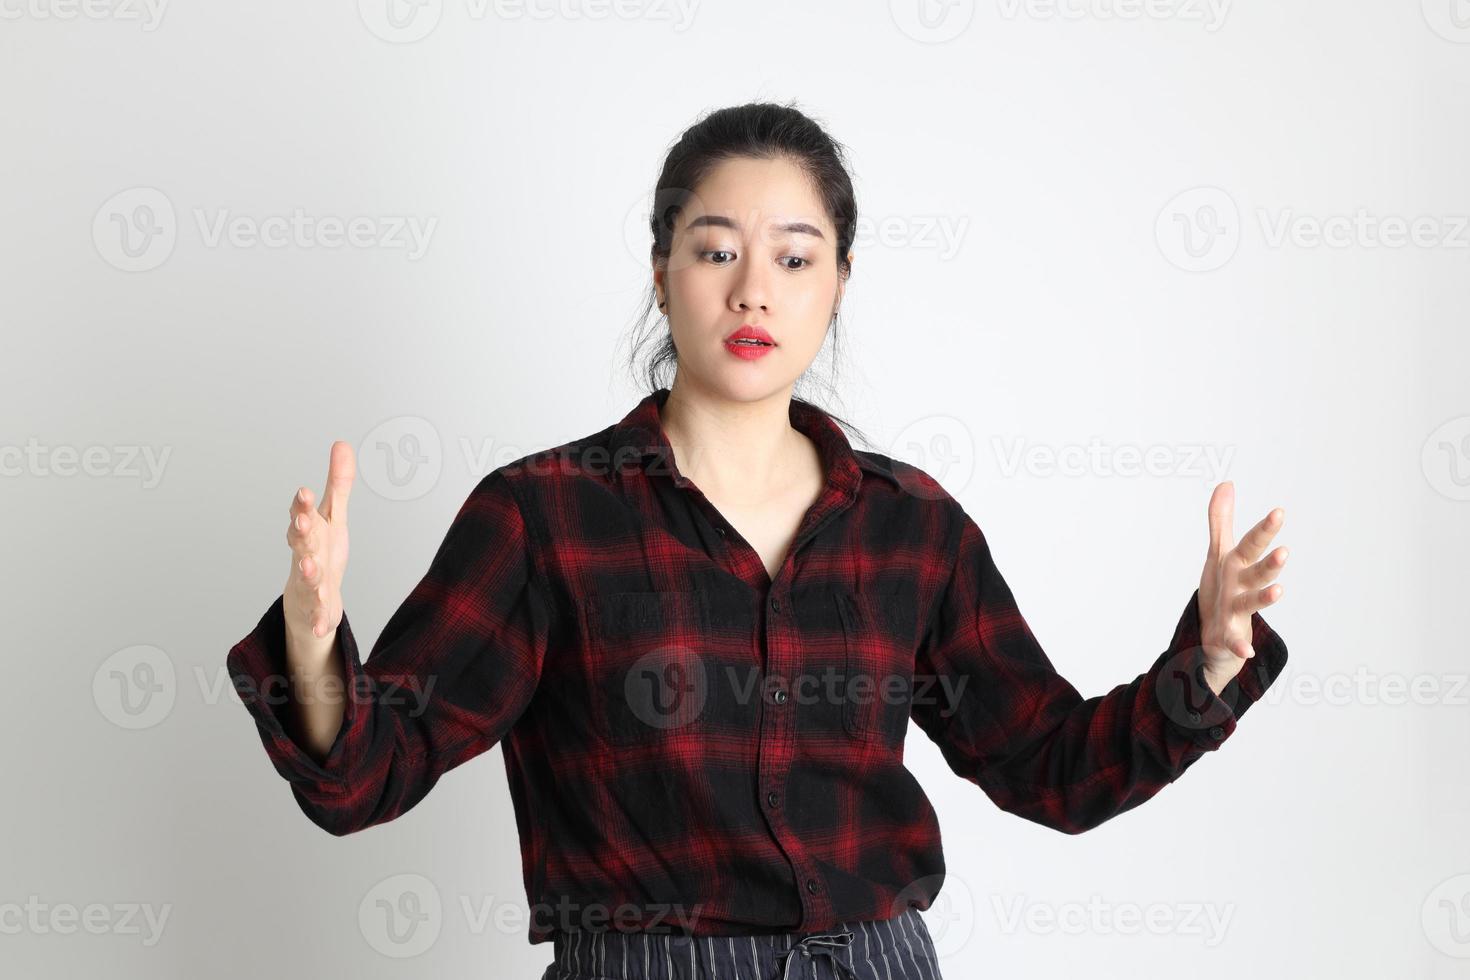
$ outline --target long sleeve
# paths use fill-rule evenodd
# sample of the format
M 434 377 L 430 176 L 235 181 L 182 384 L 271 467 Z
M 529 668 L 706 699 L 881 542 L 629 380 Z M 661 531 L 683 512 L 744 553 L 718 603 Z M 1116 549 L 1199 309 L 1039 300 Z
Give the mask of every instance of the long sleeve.
M 1101 696 L 1084 699 L 1055 669 L 1028 626 L 995 564 L 981 529 L 961 509 L 952 572 L 936 602 L 918 650 L 915 675 L 937 678 L 927 697 L 916 697 L 911 716 L 940 748 L 950 769 L 979 786 L 1001 809 L 1065 833 L 1078 834 L 1148 800 L 1203 755 L 1227 741 L 1238 721 L 1280 673 L 1287 659 L 1286 645 L 1257 612 L 1252 618 L 1254 656 L 1217 697 L 1203 681 L 1197 589 L 1189 599 L 1169 645 L 1145 673 Z M 1099 632 L 1100 642 L 1109 646 L 1128 631 L 1109 626 Z
M 339 837 L 395 818 L 419 803 L 444 773 L 492 747 L 523 713 L 539 683 L 549 625 L 545 587 L 536 567 L 530 532 L 509 480 L 497 469 L 483 478 L 461 506 L 425 575 L 388 621 L 364 665 L 345 612 L 336 632 L 346 678 L 344 719 L 328 755 L 319 765 L 290 737 L 284 724 L 293 708 L 287 670 L 282 598 L 278 596 L 253 631 L 229 650 L 226 664 L 237 694 L 255 720 L 269 759 L 290 785 L 301 810 L 317 825 Z

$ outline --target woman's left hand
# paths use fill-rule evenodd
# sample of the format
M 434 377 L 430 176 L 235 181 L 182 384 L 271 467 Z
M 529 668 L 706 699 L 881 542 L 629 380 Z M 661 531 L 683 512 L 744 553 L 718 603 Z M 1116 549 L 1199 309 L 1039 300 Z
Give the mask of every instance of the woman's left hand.
M 1204 678 L 1217 695 L 1253 655 L 1252 614 L 1276 602 L 1284 592 L 1282 584 L 1272 584 L 1287 560 L 1287 548 L 1278 547 L 1265 557 L 1261 556 L 1284 522 L 1284 508 L 1274 508 L 1237 543 L 1233 543 L 1234 481 L 1227 481 L 1216 485 L 1208 507 L 1210 540 L 1199 589 L 1200 640 L 1205 656 Z

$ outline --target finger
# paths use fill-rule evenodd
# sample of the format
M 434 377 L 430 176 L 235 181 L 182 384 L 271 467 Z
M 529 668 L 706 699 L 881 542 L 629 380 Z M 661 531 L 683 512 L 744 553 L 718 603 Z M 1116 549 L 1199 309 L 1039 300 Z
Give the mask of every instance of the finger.
M 1244 535 L 1237 547 L 1237 553 L 1245 563 L 1255 562 L 1264 552 L 1269 543 L 1279 531 L 1284 522 L 1284 508 L 1276 507 Z
M 1234 489 L 1232 481 L 1225 481 L 1217 485 L 1211 497 L 1208 508 L 1209 534 L 1209 556 L 1216 561 L 1231 548 L 1233 541 L 1233 517 Z
M 347 519 L 347 505 L 355 473 L 355 459 L 351 445 L 347 441 L 339 440 L 333 443 L 330 451 L 329 471 L 321 509 L 322 516 L 332 523 L 345 523 Z
M 322 527 L 322 520 L 316 512 L 309 509 L 294 516 L 288 526 L 286 538 L 288 545 L 298 558 L 310 551 L 319 550 Z
M 1242 593 L 1234 598 L 1231 604 L 1232 615 L 1247 616 L 1278 601 L 1284 592 L 1284 586 L 1278 582 L 1261 589 Z
M 1274 581 L 1287 561 L 1288 549 L 1283 546 L 1277 548 L 1263 558 L 1240 573 L 1237 582 L 1241 589 L 1260 588 Z

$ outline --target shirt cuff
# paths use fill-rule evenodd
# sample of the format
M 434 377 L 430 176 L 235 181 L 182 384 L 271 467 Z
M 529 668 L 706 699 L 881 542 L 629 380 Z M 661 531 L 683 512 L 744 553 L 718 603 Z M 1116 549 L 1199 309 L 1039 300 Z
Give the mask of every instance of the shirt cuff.
M 1205 681 L 1203 671 L 1206 661 L 1201 639 L 1197 588 L 1187 603 L 1156 677 L 1155 689 L 1158 702 L 1168 720 L 1170 730 L 1187 739 L 1202 750 L 1211 752 L 1223 744 L 1236 729 L 1239 720 L 1280 674 L 1287 660 L 1287 649 L 1283 641 L 1258 612 L 1252 614 L 1252 646 L 1255 654 L 1217 695 Z
M 284 596 L 278 596 L 250 633 L 231 648 L 227 656 L 227 669 L 238 697 L 254 718 L 264 747 L 279 773 L 293 783 L 303 784 L 317 792 L 345 792 L 356 761 L 363 759 L 370 737 L 372 680 L 364 671 L 345 610 L 338 626 L 334 654 L 343 657 L 345 685 L 340 691 L 326 684 L 318 696 L 325 698 L 345 698 L 343 720 L 326 758 L 320 764 L 289 735 L 294 707 L 285 643 Z

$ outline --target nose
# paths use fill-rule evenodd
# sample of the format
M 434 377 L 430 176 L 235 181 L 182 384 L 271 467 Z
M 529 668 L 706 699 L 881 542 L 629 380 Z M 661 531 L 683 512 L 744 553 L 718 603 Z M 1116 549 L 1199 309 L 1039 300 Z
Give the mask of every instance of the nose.
M 758 267 L 758 263 L 747 262 L 731 289 L 730 301 L 733 312 L 741 312 L 757 309 L 764 314 L 769 312 L 769 286 L 766 280 L 766 273 Z

